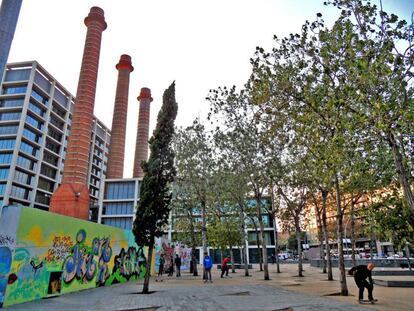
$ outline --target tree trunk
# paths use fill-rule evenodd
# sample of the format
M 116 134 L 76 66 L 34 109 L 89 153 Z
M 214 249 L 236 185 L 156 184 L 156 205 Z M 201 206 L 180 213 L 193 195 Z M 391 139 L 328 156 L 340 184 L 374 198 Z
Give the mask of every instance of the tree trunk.
M 391 131 L 388 131 L 386 139 L 389 145 L 392 150 L 394 161 L 399 179 L 404 192 L 405 198 L 409 207 L 414 211 L 414 197 L 411 188 L 409 180 L 409 175 L 404 165 L 404 159 L 396 140 L 395 137 Z
M 323 228 L 321 216 L 321 212 L 318 207 L 319 206 L 315 206 L 317 217 L 318 232 L 318 236 L 320 252 L 320 258 L 322 265 L 322 271 L 323 273 L 327 273 L 326 264 L 326 258 L 324 252 L 324 245 L 323 240 L 324 242 L 323 233 Z
M 232 266 L 232 273 L 235 273 L 235 264 L 234 259 L 233 248 L 231 244 L 230 247 L 230 255 Z
M 195 255 L 196 248 L 194 246 L 192 249 L 191 259 L 192 257 L 192 262 L 193 272 L 192 270 L 193 276 L 198 276 L 197 261 L 197 259 Z
M 261 198 L 260 196 L 256 196 L 257 205 L 258 209 L 258 213 L 260 229 L 260 240 L 262 247 L 263 260 L 264 276 L 264 280 L 270 280 L 268 268 L 267 253 L 267 248 L 265 243 L 264 242 L 264 227 L 262 215 L 261 204 Z
M 322 226 L 325 243 L 326 257 L 328 280 L 333 281 L 332 264 L 330 251 L 329 238 L 327 228 L 326 209 L 327 201 L 328 191 L 324 190 L 321 190 L 322 196 Z
M 351 198 L 351 238 L 351 249 L 352 253 L 351 257 L 352 261 L 352 266 L 356 266 L 356 262 L 355 245 L 355 217 L 354 212 L 355 214 L 354 207 L 354 200 Z
M 278 234 L 277 230 L 276 217 L 273 216 L 273 227 L 274 231 L 275 247 L 275 259 L 276 263 L 277 273 L 280 273 L 280 268 L 278 252 Z
M 295 223 L 296 235 L 297 243 L 298 261 L 298 275 L 299 277 L 303 277 L 303 273 L 302 254 L 301 235 L 301 231 L 298 217 L 295 217 Z
M 207 252 L 207 237 L 206 220 L 206 203 L 204 202 L 201 203 L 202 207 L 202 240 L 203 254 Z
M 340 194 L 339 181 L 337 175 L 335 175 L 335 185 L 336 195 L 337 217 L 337 227 L 338 249 L 338 266 L 340 274 L 341 296 L 348 296 L 348 290 L 346 280 L 346 276 L 344 260 L 343 241 L 343 215 L 341 205 L 341 199 Z
M 405 249 L 406 253 L 406 257 L 408 262 L 409 271 L 412 271 L 412 267 L 410 259 L 410 250 L 408 244 L 406 244 Z
M 240 221 L 241 231 L 243 239 L 244 244 L 243 247 L 243 261 L 245 266 L 244 268 L 245 272 L 245 276 L 249 276 L 248 265 L 247 254 L 246 245 L 248 245 L 247 235 L 245 229 L 245 219 L 243 207 L 243 203 L 239 203 L 240 211 Z
M 154 243 L 150 243 L 150 244 L 148 247 L 148 253 L 146 265 L 146 271 L 145 275 L 143 288 L 142 293 L 144 294 L 148 294 L 149 292 L 149 285 L 151 268 L 152 258 L 153 253 Z

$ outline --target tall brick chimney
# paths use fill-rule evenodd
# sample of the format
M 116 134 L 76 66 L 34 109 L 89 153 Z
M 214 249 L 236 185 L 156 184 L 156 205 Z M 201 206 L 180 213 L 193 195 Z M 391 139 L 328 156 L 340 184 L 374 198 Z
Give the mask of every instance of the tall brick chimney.
M 111 141 L 109 149 L 108 161 L 106 178 L 122 178 L 123 176 L 125 142 L 128 103 L 128 95 L 130 74 L 134 69 L 131 63 L 131 57 L 128 55 L 121 55 L 120 60 L 116 67 L 118 71 L 118 79 L 115 100 L 111 132 Z
M 150 104 L 153 99 L 151 96 L 151 90 L 148 88 L 141 88 L 141 92 L 137 99 L 140 103 L 138 121 L 138 126 L 136 139 L 135 154 L 134 162 L 133 177 L 143 177 L 144 175 L 143 171 L 140 165 L 142 160 L 148 160 L 148 148 L 149 130 L 150 108 Z
M 89 206 L 88 171 L 94 105 L 101 43 L 102 33 L 107 27 L 104 16 L 104 11 L 98 7 L 92 7 L 88 15 L 84 21 L 87 28 L 83 57 L 80 72 L 76 98 L 66 156 L 62 182 L 60 186 L 52 196 L 49 211 L 56 213 L 83 219 L 88 220 L 89 216 Z

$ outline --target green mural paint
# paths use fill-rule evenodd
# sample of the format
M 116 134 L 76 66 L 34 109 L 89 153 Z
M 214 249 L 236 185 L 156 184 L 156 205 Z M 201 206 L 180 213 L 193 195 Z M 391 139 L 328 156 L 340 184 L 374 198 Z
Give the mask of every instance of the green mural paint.
M 15 240 L 15 248 L 9 273 L 17 276 L 13 283 L 7 285 L 4 297 L 4 306 L 7 306 L 44 297 L 51 295 L 62 294 L 94 287 L 120 283 L 144 277 L 145 271 L 147 249 L 140 249 L 135 243 L 133 234 L 129 231 L 29 208 L 22 208 Z

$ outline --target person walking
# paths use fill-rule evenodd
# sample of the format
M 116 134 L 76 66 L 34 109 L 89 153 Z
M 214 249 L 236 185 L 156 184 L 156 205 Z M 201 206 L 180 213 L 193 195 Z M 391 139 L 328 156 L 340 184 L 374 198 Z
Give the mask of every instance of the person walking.
M 276 260 L 276 258 L 274 254 L 271 254 L 271 258 L 272 264 L 275 264 Z
M 353 275 L 354 277 L 355 282 L 359 289 L 359 301 L 360 303 L 364 301 L 363 296 L 365 287 L 366 289 L 367 287 L 368 295 L 368 299 L 371 303 L 372 302 L 378 301 L 377 300 L 373 298 L 373 289 L 372 270 L 373 270 L 375 266 L 372 262 L 367 265 L 361 265 L 355 266 L 348 271 L 348 275 Z
M 209 280 L 211 284 L 212 282 L 211 270 L 212 266 L 213 266 L 211 257 L 209 256 L 207 252 L 205 252 L 204 255 L 203 263 L 204 271 L 203 276 L 205 284 Z
M 159 262 L 159 266 L 158 275 L 156 281 L 157 283 L 158 281 L 162 282 L 162 273 L 163 275 L 165 261 L 164 256 L 162 253 L 160 256 Z
M 221 277 L 222 279 L 225 273 L 227 278 L 229 271 L 229 267 L 228 265 L 230 261 L 230 259 L 228 256 L 224 258 L 222 262 L 221 269 Z
M 169 265 L 168 272 L 168 276 L 173 276 L 174 272 L 174 259 L 172 255 L 170 256 Z
M 176 268 L 176 277 L 180 277 L 181 275 L 180 271 L 181 265 L 181 259 L 177 253 L 175 259 L 176 260 L 174 260 Z

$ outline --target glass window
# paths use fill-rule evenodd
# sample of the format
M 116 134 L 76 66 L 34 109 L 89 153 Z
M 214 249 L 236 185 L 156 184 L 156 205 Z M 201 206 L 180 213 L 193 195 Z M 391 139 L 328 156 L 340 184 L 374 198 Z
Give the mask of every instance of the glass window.
M 55 179 L 56 175 L 56 169 L 54 169 L 42 163 L 40 173 L 45 176 L 49 177 L 53 179 Z
M 15 120 L 20 120 L 21 114 L 21 112 L 3 112 L 5 113 L 0 113 L 0 121 Z
M 133 182 L 128 182 L 110 183 L 106 184 L 105 191 L 105 199 L 132 199 L 134 198 L 135 182 L 131 181 Z
M 66 111 L 62 109 L 59 105 L 54 102 L 53 101 L 52 107 L 52 111 L 62 118 L 63 119 L 65 119 L 66 113 Z
M 60 146 L 56 143 L 52 142 L 50 139 L 46 139 L 46 143 L 45 147 L 51 151 L 57 153 L 55 154 L 59 154 L 60 150 Z
M 27 200 L 29 199 L 31 192 L 31 190 L 20 186 L 14 185 L 12 185 L 11 190 L 11 196 L 22 199 Z
M 47 194 L 37 191 L 36 193 L 35 202 L 47 205 L 51 204 L 50 203 L 50 197 L 52 197 L 48 194 Z
M 24 99 L 7 99 L 5 100 L 1 100 L 0 103 L 0 107 L 22 107 L 24 102 Z
M 32 102 L 31 103 L 30 101 L 28 106 L 30 110 L 31 111 L 40 116 L 40 117 L 44 117 L 46 113 L 47 112 L 43 109 L 42 109 L 37 105 Z
M 35 133 L 32 131 L 25 127 L 23 131 L 22 135 L 31 141 L 33 141 L 40 144 L 42 143 L 42 135 L 40 134 Z
M 5 80 L 6 81 L 18 81 L 29 80 L 31 70 L 30 68 L 26 68 L 24 69 L 10 69 L 6 71 Z
M 18 182 L 23 184 L 32 185 L 33 175 L 31 175 L 16 169 L 14 179 L 14 181 Z
M 48 129 L 48 135 L 57 141 L 61 142 L 61 141 L 63 134 L 60 133 L 49 126 Z
M 2 183 L 0 183 L 0 195 L 4 195 L 5 187 L 6 189 L 6 184 Z
M 129 230 L 133 229 L 132 228 L 132 218 L 128 217 L 129 218 L 103 218 L 102 220 L 102 224 L 103 224 L 124 229 Z
M 64 107 L 67 107 L 68 97 L 63 94 L 59 89 L 55 88 L 54 99 L 60 104 Z
M 103 208 L 104 212 L 103 214 L 106 215 L 128 215 L 133 214 L 134 211 L 133 202 L 113 202 L 109 203 L 105 203 Z
M 22 94 L 26 93 L 27 89 L 27 86 L 11 86 L 7 87 L 7 86 L 3 88 L 3 94 Z
M 9 168 L 0 168 L 0 179 L 7 179 L 9 174 Z
M 43 155 L 43 159 L 44 161 L 49 163 L 55 166 L 59 165 L 58 164 L 58 159 L 59 161 L 58 157 L 51 154 L 45 151 Z
M 38 186 L 38 188 L 51 192 L 55 191 L 54 190 L 54 187 L 55 183 L 51 181 L 45 179 L 41 177 L 39 177 Z
M 12 157 L 12 153 L 0 153 L 0 164 L 10 164 L 11 162 Z
M 43 75 L 38 72 L 37 71 L 34 78 L 34 82 L 39 86 L 45 91 L 48 92 L 50 91 L 51 84 Z
M 18 129 L 18 125 L 1 125 L 0 128 L 0 135 L 17 134 Z
M 37 157 L 39 149 L 27 143 L 22 141 L 20 145 L 20 149 L 21 151 L 34 156 Z
M 34 171 L 37 169 L 37 163 L 34 161 L 27 158 L 22 155 L 18 155 L 17 160 L 17 165 L 21 167 L 29 170 Z
M 44 123 L 36 119 L 29 115 L 27 115 L 26 118 L 26 123 L 30 124 L 34 127 L 40 130 L 44 129 L 43 128 Z
M 50 121 L 51 125 L 52 124 L 61 130 L 65 129 L 64 128 L 64 122 L 59 119 L 53 115 L 51 113 L 49 121 Z
M 48 99 L 44 96 L 40 94 L 40 93 L 33 89 L 31 93 L 31 96 L 37 100 L 41 103 L 47 106 L 48 104 Z
M 15 145 L 15 139 L 0 139 L 0 149 L 14 149 Z

